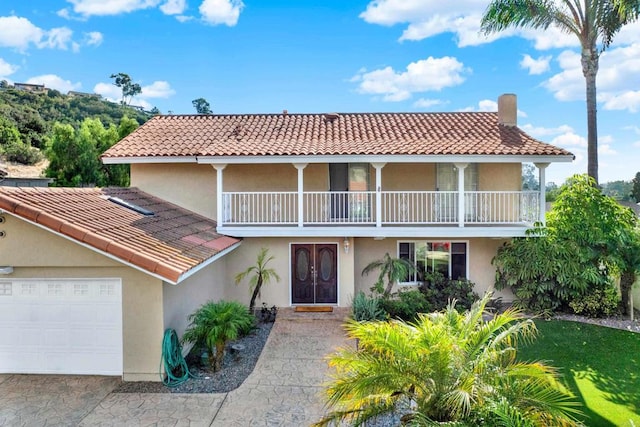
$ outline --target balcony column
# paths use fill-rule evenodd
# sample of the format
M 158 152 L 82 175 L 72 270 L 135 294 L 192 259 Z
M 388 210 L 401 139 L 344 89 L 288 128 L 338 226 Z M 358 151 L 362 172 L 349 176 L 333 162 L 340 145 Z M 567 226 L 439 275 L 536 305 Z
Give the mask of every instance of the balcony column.
M 212 165 L 216 172 L 216 215 L 217 227 L 221 227 L 224 223 L 224 219 L 223 215 L 224 209 L 223 186 L 223 171 L 227 165 L 225 164 L 214 164 Z
M 303 227 L 304 223 L 304 200 L 303 196 L 304 184 L 304 172 L 303 172 L 307 165 L 307 163 L 294 163 L 293 166 L 297 169 L 297 173 L 298 207 L 298 227 Z
M 539 198 L 539 220 L 544 226 L 546 222 L 546 180 L 545 173 L 546 169 L 549 165 L 549 163 L 533 163 L 538 168 L 539 174 Z
M 464 171 L 468 164 L 469 163 L 454 163 L 454 165 L 458 171 L 458 227 L 464 227 L 465 213 L 465 203 L 464 190 L 465 186 Z
M 370 163 L 375 168 L 376 174 L 376 182 L 375 186 L 376 198 L 376 227 L 379 228 L 382 226 L 382 196 L 381 192 L 382 178 L 382 169 L 387 163 Z

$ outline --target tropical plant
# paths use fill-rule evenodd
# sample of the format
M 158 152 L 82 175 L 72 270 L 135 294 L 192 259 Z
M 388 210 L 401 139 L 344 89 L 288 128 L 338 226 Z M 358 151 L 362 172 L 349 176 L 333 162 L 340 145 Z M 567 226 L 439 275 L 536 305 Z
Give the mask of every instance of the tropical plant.
M 395 411 L 400 405 L 406 413 L 402 420 L 408 424 L 431 425 L 447 422 L 459 422 L 478 425 L 479 420 L 484 419 L 484 425 L 498 425 L 495 420 L 503 414 L 497 409 L 509 405 L 514 415 L 537 425 L 558 426 L 576 425 L 573 416 L 580 413 L 572 395 L 559 383 L 556 371 L 540 362 L 519 362 L 516 358 L 516 348 L 519 342 L 533 339 L 537 330 L 532 320 L 523 320 L 520 311 L 509 309 L 487 321 L 483 320 L 485 306 L 489 299 L 488 294 L 467 312 L 459 313 L 452 304 L 441 312 L 420 315 L 414 324 L 397 321 L 360 323 L 350 320 L 346 326 L 349 337 L 359 340 L 359 349 L 343 348 L 330 357 L 330 363 L 337 371 L 327 390 L 327 403 L 335 409 L 315 425 L 322 426 L 349 422 L 355 425 L 363 425 L 367 420 Z
M 220 370 L 223 364 L 225 349 L 227 342 L 247 333 L 254 327 L 255 317 L 247 311 L 246 307 L 237 301 L 222 301 L 216 302 L 210 301 L 204 304 L 188 317 L 190 324 L 183 336 L 183 341 L 192 343 L 206 348 L 209 356 L 210 368 L 214 371 Z
M 363 269 L 362 274 L 364 276 L 375 270 L 380 270 L 377 280 L 372 290 L 381 293 L 385 296 L 389 296 L 394 285 L 398 282 L 405 279 L 411 273 L 416 269 L 408 260 L 401 258 L 393 258 L 386 252 L 384 256 L 381 260 L 376 260 L 370 263 Z M 387 281 L 386 288 L 384 284 L 385 277 Z
M 395 319 L 401 319 L 407 321 L 411 321 L 417 318 L 419 313 L 429 312 L 433 311 L 433 306 L 428 300 L 426 295 L 418 289 L 402 289 L 397 292 L 395 292 L 386 297 L 381 298 L 381 303 L 382 307 L 389 317 Z
M 500 248 L 493 262 L 496 267 L 496 288 L 501 289 L 507 286 L 512 288 L 520 305 L 538 311 L 550 311 L 567 306 L 570 302 L 598 289 L 604 290 L 614 276 L 626 274 L 625 279 L 638 271 L 640 264 L 640 236 L 637 231 L 638 220 L 631 210 L 618 204 L 615 200 L 602 194 L 594 180 L 586 175 L 575 175 L 567 180 L 547 217 L 546 227 L 541 227 L 530 230 L 527 237 L 514 239 Z
M 441 273 L 437 271 L 433 271 L 425 276 L 425 281 L 420 287 L 421 292 L 425 293 L 426 299 L 432 304 L 434 311 L 445 309 L 452 300 L 456 300 L 456 307 L 459 311 L 471 308 L 472 304 L 478 300 L 479 296 L 474 290 L 475 284 L 467 279 L 453 279 L 446 277 Z
M 623 26 L 636 19 L 640 10 L 640 3 L 636 0 L 492 0 L 482 18 L 481 30 L 486 34 L 502 31 L 510 27 L 544 29 L 554 26 L 566 33 L 576 35 L 581 45 L 581 54 L 582 70 L 586 83 L 586 91 L 588 147 L 588 174 L 598 183 L 597 121 L 596 106 L 596 76 L 598 71 L 600 54 L 612 43 L 614 37 Z
M 387 315 L 381 306 L 380 298 L 376 297 L 368 297 L 364 292 L 360 291 L 354 297 L 352 303 L 352 316 L 355 321 L 363 321 L 386 320 Z
M 279 282 L 280 278 L 275 270 L 267 267 L 267 264 L 275 258 L 268 255 L 268 248 L 263 247 L 258 254 L 256 264 L 248 268 L 235 276 L 235 283 L 238 284 L 243 281 L 247 277 L 249 277 L 249 281 L 251 296 L 249 307 L 249 310 L 252 314 L 254 311 L 256 298 L 260 295 L 261 289 L 263 285 L 268 283 L 273 279 Z

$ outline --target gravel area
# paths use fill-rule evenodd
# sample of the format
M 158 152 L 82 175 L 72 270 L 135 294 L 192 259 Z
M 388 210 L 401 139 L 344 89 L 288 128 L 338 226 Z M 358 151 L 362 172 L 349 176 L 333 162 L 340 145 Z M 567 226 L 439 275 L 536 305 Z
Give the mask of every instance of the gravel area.
M 606 318 L 592 318 L 571 314 L 555 314 L 552 319 L 573 321 L 592 324 L 619 329 L 631 331 L 636 333 L 640 333 L 640 312 L 636 311 L 635 320 L 631 320 L 618 316 Z
M 194 377 L 177 386 L 170 388 L 165 386 L 160 382 L 124 382 L 113 392 L 120 393 L 224 393 L 238 388 L 253 370 L 271 330 L 273 323 L 260 323 L 252 333 L 228 344 L 226 350 L 222 369 L 215 373 L 209 370 L 208 366 L 203 366 L 199 358 L 199 354 L 190 353 L 186 359 L 191 373 Z M 235 344 L 240 344 L 244 346 L 243 350 L 235 353 L 230 347 Z

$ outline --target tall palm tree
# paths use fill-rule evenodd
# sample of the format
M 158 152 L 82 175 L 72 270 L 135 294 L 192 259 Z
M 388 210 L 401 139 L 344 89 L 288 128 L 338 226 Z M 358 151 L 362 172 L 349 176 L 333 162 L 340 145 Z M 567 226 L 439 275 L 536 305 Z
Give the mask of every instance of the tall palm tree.
M 560 385 L 554 369 L 538 362 L 521 362 L 516 359 L 516 347 L 519 341 L 532 339 L 536 332 L 535 324 L 530 320 L 522 320 L 520 311 L 510 309 L 488 321 L 483 320 L 484 309 L 489 299 L 489 294 L 464 313 L 458 313 L 453 302 L 442 312 L 420 315 L 415 324 L 400 321 L 380 322 L 349 322 L 346 327 L 349 337 L 359 339 L 358 349 L 343 348 L 330 358 L 330 365 L 336 368 L 336 373 L 327 390 L 327 403 L 333 410 L 316 426 L 339 425 L 344 422 L 360 425 L 377 416 L 403 408 L 403 421 L 411 425 L 434 425 L 440 422 L 461 422 L 455 425 L 503 425 L 568 426 L 575 425 L 574 415 L 580 414 L 572 395 Z
M 599 54 L 610 46 L 616 33 L 626 24 L 636 19 L 640 10 L 640 1 L 636 0 L 493 0 L 489 5 L 482 19 L 481 30 L 486 34 L 501 31 L 511 27 L 546 29 L 551 26 L 556 26 L 562 31 L 577 36 L 581 45 L 581 62 L 586 84 L 588 158 L 588 174 L 598 182 L 596 79 L 599 66 Z
M 271 281 L 271 279 L 280 280 L 280 278 L 276 271 L 270 268 L 267 268 L 267 264 L 275 258 L 272 256 L 268 256 L 268 248 L 262 248 L 259 253 L 257 259 L 256 264 L 239 273 L 235 277 L 235 283 L 238 284 L 247 277 L 249 276 L 249 283 L 252 294 L 249 307 L 249 311 L 253 314 L 256 299 L 260 294 L 262 285 Z

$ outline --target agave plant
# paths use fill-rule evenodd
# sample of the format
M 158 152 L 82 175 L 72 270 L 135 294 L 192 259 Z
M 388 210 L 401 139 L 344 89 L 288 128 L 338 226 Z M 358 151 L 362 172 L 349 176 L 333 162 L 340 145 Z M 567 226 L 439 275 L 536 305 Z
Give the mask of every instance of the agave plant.
M 580 414 L 577 401 L 561 384 L 554 369 L 539 362 L 521 362 L 516 359 L 516 348 L 519 341 L 531 340 L 537 331 L 532 320 L 522 320 L 520 311 L 509 309 L 487 321 L 483 320 L 483 313 L 490 296 L 486 296 L 466 312 L 458 313 L 453 302 L 442 312 L 420 314 L 418 320 L 412 323 L 400 321 L 359 323 L 352 320 L 347 323 L 346 328 L 349 336 L 359 341 L 359 349 L 345 348 L 330 357 L 330 363 L 337 371 L 327 390 L 327 403 L 333 410 L 315 425 L 320 426 L 349 424 L 362 425 L 368 420 L 403 407 L 405 425 L 436 425 L 440 423 L 455 423 L 450 425 L 576 426 L 574 416 Z

